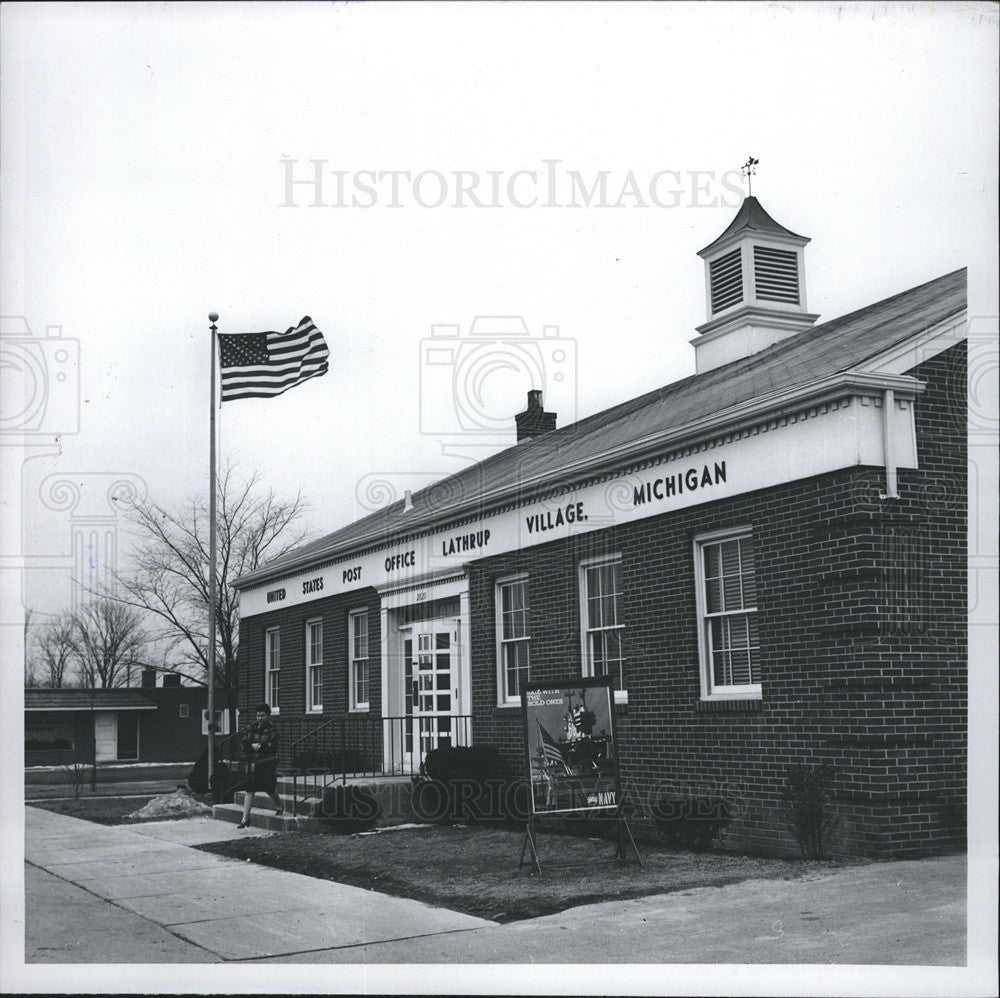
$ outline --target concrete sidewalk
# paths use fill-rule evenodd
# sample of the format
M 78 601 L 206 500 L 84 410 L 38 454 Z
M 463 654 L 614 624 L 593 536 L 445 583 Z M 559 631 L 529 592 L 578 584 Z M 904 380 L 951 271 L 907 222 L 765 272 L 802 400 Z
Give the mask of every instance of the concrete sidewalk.
M 27 807 L 26 859 L 37 868 L 28 877 L 27 961 L 116 963 L 238 961 L 278 963 L 453 963 L 668 963 L 845 964 L 962 966 L 966 955 L 966 859 L 958 856 L 865 865 L 794 881 L 757 881 L 581 907 L 551 916 L 504 925 L 406 900 L 188 849 L 195 843 L 265 833 L 203 818 L 110 828 Z M 87 914 L 75 921 L 74 950 L 52 949 L 53 932 L 42 932 L 61 896 Z M 120 932 L 122 920 L 134 919 L 135 933 Z
M 198 947 L 207 957 L 225 960 L 264 958 L 323 949 L 334 949 L 489 926 L 495 923 L 409 900 L 273 869 L 192 849 L 189 845 L 262 832 L 202 818 L 130 826 L 103 826 L 29 806 L 26 811 L 25 862 L 112 905 L 164 929 L 172 936 Z M 55 961 L 51 949 L 46 957 L 39 948 L 42 938 L 51 946 L 51 935 L 38 935 L 43 928 L 29 896 L 26 906 L 26 960 Z M 94 962 L 150 963 L 145 946 L 124 936 L 124 946 L 113 945 Z M 102 935 L 97 909 L 77 925 L 77 933 Z M 26 885 L 40 885 L 42 878 L 34 877 Z M 41 883 L 52 894 L 52 883 Z

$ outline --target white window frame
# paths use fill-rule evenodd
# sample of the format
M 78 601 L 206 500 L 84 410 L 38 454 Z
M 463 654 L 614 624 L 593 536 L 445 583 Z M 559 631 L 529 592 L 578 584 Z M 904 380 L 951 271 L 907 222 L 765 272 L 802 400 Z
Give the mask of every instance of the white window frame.
M 226 708 L 215 710 L 216 718 L 216 736 L 227 735 L 230 733 L 230 711 Z M 208 732 L 208 720 L 209 714 L 207 708 L 201 710 L 201 734 L 207 736 Z M 239 727 L 239 720 L 240 710 L 236 709 L 235 714 L 236 718 L 237 728 Z
M 323 660 L 323 618 L 313 618 L 306 621 L 305 626 L 305 673 L 306 713 L 321 713 L 323 709 L 322 696 L 323 678 L 322 674 Z M 319 626 L 319 657 L 317 662 L 312 659 L 313 642 L 312 637 L 312 628 Z M 319 703 L 314 699 L 314 672 L 318 674 L 320 696 Z
M 370 710 L 371 672 L 369 614 L 368 608 L 359 608 L 349 612 L 348 619 L 348 645 L 349 651 L 348 672 L 349 694 L 349 710 L 356 712 L 366 712 Z M 366 656 L 362 659 L 357 656 L 355 645 L 355 619 L 361 616 L 365 616 Z M 361 701 L 357 700 L 357 679 L 356 670 L 360 662 L 365 662 L 367 673 L 367 687 L 369 700 Z
M 178 718 L 183 719 L 189 718 L 190 714 L 190 704 L 184 703 L 178 704 Z
M 713 531 L 695 536 L 693 545 L 696 591 L 697 623 L 701 690 L 701 700 L 735 700 L 762 699 L 762 687 L 760 683 L 716 686 L 713 679 L 709 625 L 711 617 L 707 614 L 704 565 L 704 548 L 710 544 L 715 544 L 728 540 L 747 538 L 754 542 L 753 530 L 750 525 Z M 760 613 L 756 604 L 752 607 L 744 607 L 732 613 Z M 728 615 L 724 612 L 711 616 Z
M 279 714 L 280 684 L 281 646 L 280 628 L 269 628 L 265 632 L 264 702 L 268 704 L 273 714 Z M 273 666 L 272 645 L 271 638 L 273 634 L 277 640 L 277 666 Z M 273 690 L 274 696 L 272 696 L 272 679 L 273 681 Z
M 497 675 L 497 705 L 503 707 L 519 707 L 521 703 L 520 693 L 514 696 L 508 695 L 506 663 L 504 656 L 504 648 L 506 644 L 517 642 L 525 642 L 527 652 L 530 683 L 530 605 L 528 601 L 527 585 L 528 577 L 526 573 L 496 579 L 495 587 L 496 651 Z M 515 639 L 505 640 L 503 636 L 502 588 L 517 583 L 525 583 L 525 605 L 529 634 Z
M 621 585 L 621 565 L 622 561 L 620 553 L 614 553 L 581 561 L 578 566 L 578 587 L 580 607 L 580 629 L 582 674 L 587 678 L 594 675 L 589 636 L 590 636 L 587 574 L 587 570 L 607 564 L 616 564 L 618 568 L 618 584 Z M 615 703 L 628 704 L 628 693 L 625 687 L 624 667 L 627 661 L 623 655 L 620 668 L 621 672 L 620 679 L 622 688 L 614 691 Z M 612 628 L 603 628 L 602 630 L 615 629 L 622 635 L 625 627 L 620 618 L 621 604 L 616 600 L 615 610 L 618 623 Z

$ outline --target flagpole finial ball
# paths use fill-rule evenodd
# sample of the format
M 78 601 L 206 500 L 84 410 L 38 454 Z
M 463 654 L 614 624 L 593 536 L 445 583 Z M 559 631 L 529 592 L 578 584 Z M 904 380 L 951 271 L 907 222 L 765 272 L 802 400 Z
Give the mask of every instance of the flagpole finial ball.
M 211 312 L 208 317 L 212 323 L 217 322 L 219 317 L 217 313 Z

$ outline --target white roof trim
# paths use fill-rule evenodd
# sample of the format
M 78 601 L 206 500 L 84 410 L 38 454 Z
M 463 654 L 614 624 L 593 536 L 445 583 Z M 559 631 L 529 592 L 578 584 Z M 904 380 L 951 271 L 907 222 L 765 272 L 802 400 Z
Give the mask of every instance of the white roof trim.
M 916 367 L 967 338 L 967 318 L 964 310 L 958 315 L 954 315 L 935 325 L 922 330 L 913 336 L 859 366 L 859 369 L 872 374 L 899 375 Z
M 751 399 L 688 424 L 660 431 L 559 468 L 557 478 L 548 469 L 486 494 L 481 494 L 447 510 L 439 517 L 422 522 L 408 536 L 418 536 L 438 530 L 473 513 L 481 516 L 537 487 L 600 474 L 640 462 L 669 448 L 693 443 L 805 404 L 818 404 L 857 389 L 879 392 L 892 388 L 898 398 L 912 398 L 924 390 L 924 383 L 913 377 L 853 370 L 835 374 L 822 379 Z M 236 588 L 242 590 L 292 576 L 310 566 L 320 567 L 362 550 L 380 550 L 388 545 L 374 537 L 363 541 L 348 541 L 283 564 L 270 572 L 265 567 L 237 581 Z M 387 525 L 387 531 L 406 532 L 405 523 Z M 397 535 L 391 543 L 400 542 Z

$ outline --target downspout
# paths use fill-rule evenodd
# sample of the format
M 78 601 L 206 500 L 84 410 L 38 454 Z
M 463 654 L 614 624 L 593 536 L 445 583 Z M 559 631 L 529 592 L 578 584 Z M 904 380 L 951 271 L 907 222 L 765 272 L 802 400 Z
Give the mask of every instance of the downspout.
M 894 389 L 885 389 L 883 404 L 883 428 L 884 460 L 886 475 L 886 492 L 878 497 L 883 500 L 900 498 L 897 488 L 897 463 L 894 430 L 893 411 L 895 406 Z

